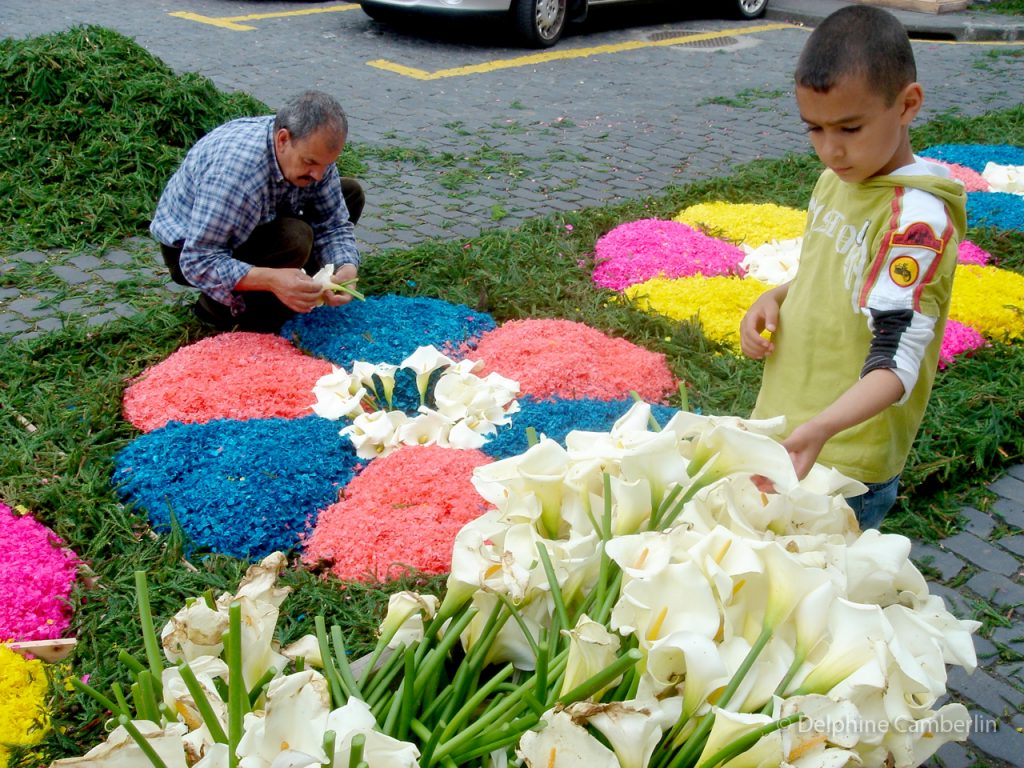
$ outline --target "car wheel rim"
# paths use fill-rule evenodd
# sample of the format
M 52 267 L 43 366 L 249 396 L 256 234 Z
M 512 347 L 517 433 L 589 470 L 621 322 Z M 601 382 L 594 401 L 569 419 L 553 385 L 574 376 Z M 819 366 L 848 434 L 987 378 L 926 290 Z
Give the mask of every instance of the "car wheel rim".
M 759 13 L 766 4 L 766 0 L 739 0 L 741 10 L 747 15 L 755 15 Z
M 539 35 L 545 39 L 550 39 L 557 34 L 561 27 L 561 19 L 564 14 L 564 0 L 537 0 L 536 7 L 536 28 Z

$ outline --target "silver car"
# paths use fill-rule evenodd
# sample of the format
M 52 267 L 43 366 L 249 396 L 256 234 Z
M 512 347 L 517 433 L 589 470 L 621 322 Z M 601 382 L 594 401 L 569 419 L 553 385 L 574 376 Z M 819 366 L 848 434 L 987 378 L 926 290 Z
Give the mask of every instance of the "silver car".
M 590 7 L 639 1 L 635 0 L 357 0 L 366 14 L 378 21 L 394 21 L 412 13 L 443 14 L 506 14 L 523 42 L 530 47 L 543 48 L 553 46 L 561 37 L 567 21 L 583 21 Z M 725 13 L 734 18 L 753 19 L 764 15 L 770 0 L 712 0 L 720 5 Z

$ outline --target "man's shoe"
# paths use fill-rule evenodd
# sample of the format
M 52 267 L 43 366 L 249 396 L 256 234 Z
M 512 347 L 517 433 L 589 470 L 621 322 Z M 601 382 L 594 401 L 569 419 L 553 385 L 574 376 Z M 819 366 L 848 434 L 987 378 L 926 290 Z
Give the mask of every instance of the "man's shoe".
M 202 293 L 192 307 L 193 314 L 202 322 L 223 331 L 232 329 L 236 324 L 229 308 L 209 298 L 209 297 Z

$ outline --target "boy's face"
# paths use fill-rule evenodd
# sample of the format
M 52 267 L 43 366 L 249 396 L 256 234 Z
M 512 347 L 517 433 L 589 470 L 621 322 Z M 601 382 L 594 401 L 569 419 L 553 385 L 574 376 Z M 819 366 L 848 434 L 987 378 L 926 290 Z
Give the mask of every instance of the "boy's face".
M 820 160 L 846 183 L 858 183 L 874 176 L 885 174 L 914 161 L 909 141 L 908 126 L 920 109 L 923 99 L 921 88 L 917 83 L 911 83 L 901 91 L 891 105 L 887 105 L 883 96 L 871 90 L 863 76 L 853 75 L 842 79 L 825 94 L 800 85 L 796 86 L 796 98 L 802 120 L 806 123 L 811 142 Z

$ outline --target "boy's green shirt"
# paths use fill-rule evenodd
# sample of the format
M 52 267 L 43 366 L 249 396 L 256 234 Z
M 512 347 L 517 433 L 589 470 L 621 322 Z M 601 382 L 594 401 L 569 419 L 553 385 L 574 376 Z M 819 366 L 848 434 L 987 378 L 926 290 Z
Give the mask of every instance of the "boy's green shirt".
M 896 175 L 875 177 L 858 184 L 843 183 L 831 170 L 821 174 L 811 199 L 798 272 L 782 305 L 772 353 L 766 360 L 761 388 L 753 414 L 754 419 L 786 414 L 788 433 L 823 410 L 858 380 L 872 341 L 868 310 L 908 310 L 935 319 L 934 336 L 925 350 L 913 389 L 897 404 L 866 421 L 837 434 L 825 444 L 818 461 L 864 483 L 883 482 L 901 473 L 922 419 L 935 376 L 949 304 L 958 249 L 966 226 L 966 194 L 961 183 L 922 170 L 921 160 Z

